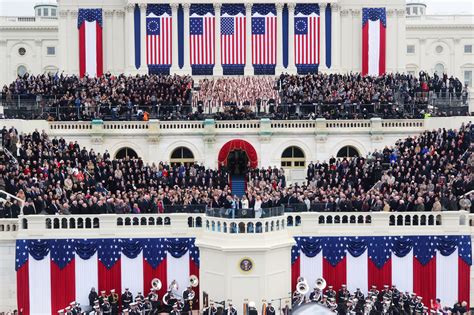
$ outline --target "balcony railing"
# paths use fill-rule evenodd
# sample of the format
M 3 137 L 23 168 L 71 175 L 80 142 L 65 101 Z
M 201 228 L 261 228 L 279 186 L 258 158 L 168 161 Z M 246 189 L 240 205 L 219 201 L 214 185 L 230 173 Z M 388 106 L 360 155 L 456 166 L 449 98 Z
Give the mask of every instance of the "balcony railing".
M 168 236 L 178 235 L 191 237 L 199 235 L 204 232 L 231 234 L 254 234 L 286 231 L 292 235 L 318 235 L 335 236 L 345 234 L 365 236 L 372 235 L 467 234 L 474 234 L 474 216 L 465 211 L 425 212 L 292 212 L 282 213 L 275 207 L 275 216 L 265 215 L 259 218 L 240 216 L 240 218 L 230 216 L 199 213 L 118 215 L 110 214 L 77 216 L 77 215 L 54 216 L 42 215 L 22 216 L 17 219 L 0 219 L 0 240 L 13 240 L 17 238 L 60 237 L 72 237 L 139 236 L 159 235 Z

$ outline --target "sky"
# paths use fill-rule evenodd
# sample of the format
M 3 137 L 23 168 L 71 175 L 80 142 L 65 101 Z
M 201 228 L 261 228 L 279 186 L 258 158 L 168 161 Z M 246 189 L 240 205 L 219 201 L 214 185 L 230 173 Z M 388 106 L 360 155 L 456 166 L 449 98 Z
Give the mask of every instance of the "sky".
M 427 5 L 427 14 L 474 14 L 474 0 L 423 0 Z M 0 0 L 0 16 L 30 16 L 34 15 L 33 7 L 36 3 L 55 2 L 54 0 Z

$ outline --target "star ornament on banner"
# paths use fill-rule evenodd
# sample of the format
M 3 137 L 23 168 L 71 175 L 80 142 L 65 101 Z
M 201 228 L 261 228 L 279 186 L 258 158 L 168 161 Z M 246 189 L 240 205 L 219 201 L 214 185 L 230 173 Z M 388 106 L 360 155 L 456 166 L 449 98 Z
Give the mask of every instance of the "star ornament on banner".
M 347 242 L 346 244 L 347 237 L 328 237 L 323 245 L 323 257 L 328 260 L 331 265 L 335 266 L 342 260 L 343 260 L 346 254 Z
M 198 267 L 200 263 L 199 255 L 200 257 L 200 253 L 198 247 L 195 246 L 195 239 L 190 239 L 189 242 L 188 251 L 189 249 L 189 255 L 191 259 L 191 260 L 195 262 Z
M 73 260 L 75 255 L 75 251 L 74 240 L 70 239 L 57 239 L 51 241 L 51 249 L 50 251 L 51 259 L 61 270 L 65 267 Z
M 29 257 L 28 252 L 28 244 L 26 240 L 17 240 L 16 245 L 16 270 L 17 270 L 23 266 L 27 261 Z
M 297 32 L 301 33 L 305 33 L 306 31 L 307 25 L 306 18 L 300 18 L 296 21 L 296 25 L 295 25 Z
M 149 21 L 147 25 L 149 31 L 151 32 L 155 32 L 159 29 L 159 25 L 158 21 L 157 21 L 153 19 Z
M 120 242 L 116 239 L 101 239 L 99 243 L 98 260 L 102 262 L 107 269 L 112 268 L 115 264 L 121 257 L 121 247 Z
M 161 262 L 166 258 L 166 248 L 163 239 L 145 239 L 143 246 L 143 256 L 145 261 L 155 270 Z

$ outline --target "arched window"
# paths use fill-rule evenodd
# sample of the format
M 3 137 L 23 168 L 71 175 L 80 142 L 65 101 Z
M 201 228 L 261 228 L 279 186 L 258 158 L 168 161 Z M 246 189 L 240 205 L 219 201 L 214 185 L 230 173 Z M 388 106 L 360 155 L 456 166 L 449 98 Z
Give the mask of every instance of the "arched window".
M 435 69 L 434 69 L 438 76 L 443 76 L 444 72 L 445 72 L 444 65 L 440 63 L 439 63 L 435 65 Z
M 359 157 L 360 155 L 358 151 L 355 147 L 351 146 L 344 146 L 338 151 L 337 156 L 339 158 L 355 157 Z
M 27 68 L 25 66 L 21 65 L 17 68 L 17 72 L 18 76 L 23 77 L 27 72 Z
M 185 147 L 177 147 L 171 154 L 170 161 L 171 166 L 178 165 L 184 164 L 186 166 L 194 164 L 194 156 L 192 152 L 192 151 Z
M 281 158 L 281 166 L 287 168 L 304 168 L 305 166 L 305 157 L 304 153 L 300 148 L 295 146 L 293 146 L 286 148 L 283 152 Z
M 121 148 L 117 153 L 116 152 L 115 159 L 123 159 L 128 157 L 129 158 L 138 158 L 138 156 L 134 149 L 127 147 L 123 147 L 125 148 Z

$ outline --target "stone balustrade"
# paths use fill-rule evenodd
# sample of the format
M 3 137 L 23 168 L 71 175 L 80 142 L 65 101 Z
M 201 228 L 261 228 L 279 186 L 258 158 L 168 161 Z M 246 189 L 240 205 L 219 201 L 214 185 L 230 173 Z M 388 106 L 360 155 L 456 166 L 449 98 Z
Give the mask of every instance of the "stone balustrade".
M 78 216 L 74 215 L 64 216 L 47 216 L 43 215 L 23 216 L 18 219 L 0 219 L 0 240 L 13 240 L 17 238 L 38 238 L 85 237 L 128 236 L 132 237 L 157 235 L 166 236 L 185 236 L 192 237 L 207 233 L 238 234 L 253 234 L 286 231 L 292 235 L 315 235 L 335 236 L 344 234 L 357 235 L 407 235 L 430 234 L 474 234 L 474 216 L 465 211 L 435 212 L 352 212 L 348 213 L 334 212 L 329 213 L 319 212 L 296 212 L 267 218 L 255 219 L 244 218 L 240 219 L 223 218 L 208 216 L 204 214 L 158 214 L 120 215 L 110 214 Z
M 268 131 L 272 132 L 285 131 L 306 131 L 310 130 L 316 132 L 349 131 L 351 132 L 355 130 L 366 132 L 374 131 L 387 132 L 393 131 L 400 132 L 400 128 L 406 129 L 407 128 L 421 131 L 425 129 L 425 124 L 423 119 L 410 120 L 383 120 L 379 118 L 373 118 L 369 120 L 328 120 L 321 118 L 312 121 L 298 120 L 270 120 L 266 119 L 258 120 L 230 121 L 216 121 L 209 119 L 204 123 L 201 121 L 162 121 L 156 120 L 132 122 L 128 121 L 113 121 L 111 122 L 98 120 L 90 122 L 89 121 L 77 122 L 49 122 L 48 128 L 50 133 L 86 133 L 93 132 L 107 134 L 116 131 L 121 132 L 125 131 L 140 134 L 145 134 L 152 130 L 167 132 L 182 132 L 203 130 L 207 128 L 212 130 L 216 133 L 233 132 L 238 131 L 253 133 L 260 131 Z

